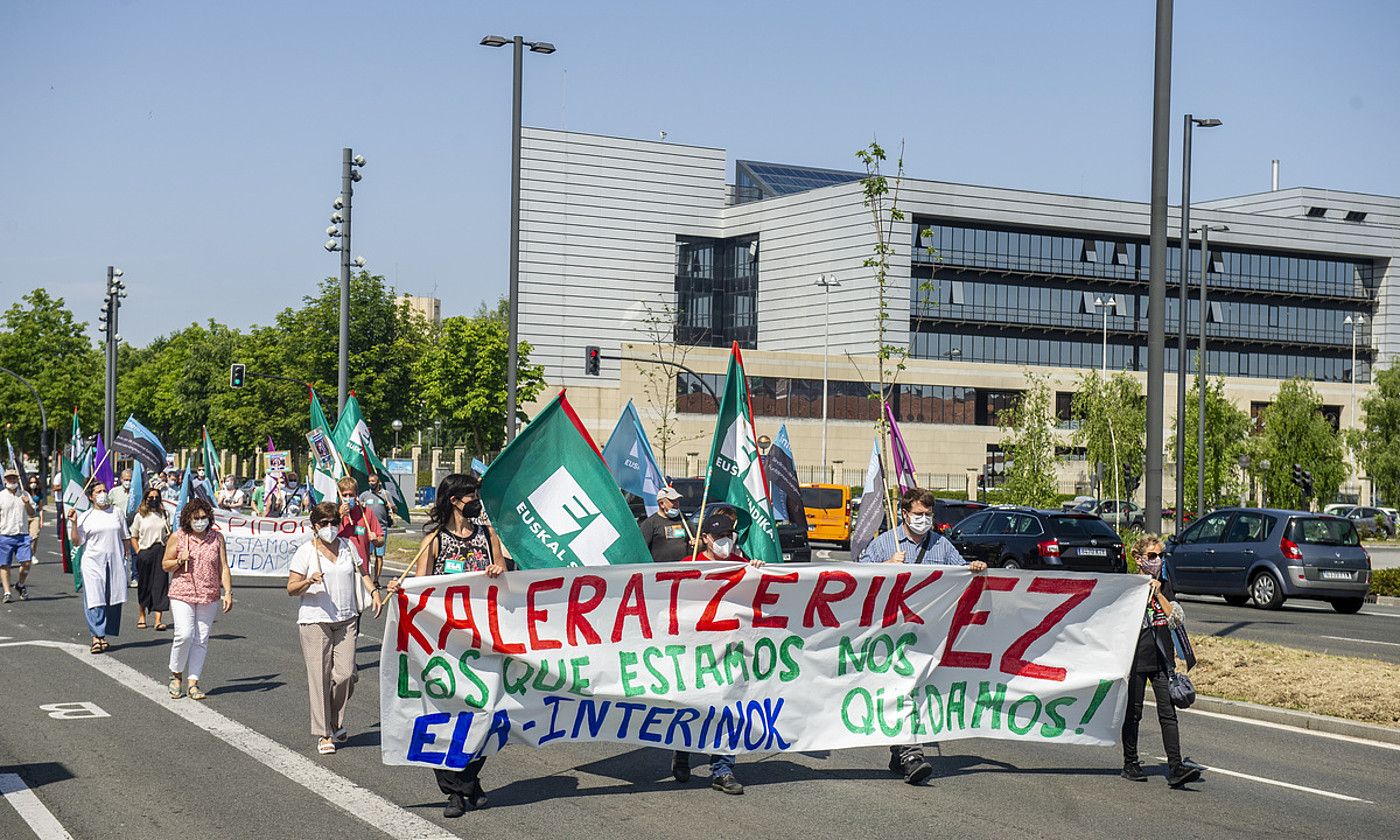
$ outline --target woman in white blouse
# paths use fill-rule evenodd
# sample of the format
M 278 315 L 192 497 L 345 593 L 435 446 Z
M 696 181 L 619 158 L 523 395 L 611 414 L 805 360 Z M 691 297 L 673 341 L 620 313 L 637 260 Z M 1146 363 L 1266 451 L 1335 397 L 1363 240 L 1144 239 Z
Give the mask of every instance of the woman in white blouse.
M 297 549 L 290 563 L 287 594 L 301 597 L 297 620 L 299 637 L 307 670 L 311 733 L 318 738 L 318 752 L 323 755 L 334 754 L 337 744 L 349 740 L 344 714 L 354 688 L 356 624 L 363 592 L 368 591 L 376 618 L 382 610 L 381 594 L 369 576 L 360 570 L 359 554 L 349 541 L 339 538 L 339 510 L 333 502 L 322 502 L 311 509 L 309 522 L 316 535 Z
M 88 625 L 93 639 L 90 650 L 92 654 L 104 653 L 109 647 L 106 637 L 119 635 L 122 608 L 127 598 L 128 581 L 124 558 L 129 536 L 124 513 L 114 510 L 106 485 L 99 481 L 90 486 L 89 494 L 93 507 L 80 514 L 71 508 L 66 515 L 74 523 L 73 536 L 74 544 L 82 547 L 81 572 L 84 604 Z

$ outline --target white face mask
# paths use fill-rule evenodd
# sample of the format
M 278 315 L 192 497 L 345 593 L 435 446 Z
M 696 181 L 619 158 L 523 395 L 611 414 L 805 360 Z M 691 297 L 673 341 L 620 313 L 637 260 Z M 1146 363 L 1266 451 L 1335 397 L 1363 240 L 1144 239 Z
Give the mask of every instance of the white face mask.
M 6 481 L 5 484 L 5 488 L 10 491 L 13 492 L 17 491 L 19 486 L 18 482 Z
M 328 525 L 317 528 L 317 537 L 323 542 L 328 544 L 332 543 L 336 540 L 338 532 L 338 528 Z
M 921 514 L 915 515 L 911 514 L 907 519 L 908 528 L 913 533 L 919 535 L 925 534 L 931 529 L 933 522 L 933 517 L 928 514 Z
M 104 508 L 108 506 L 110 502 L 109 494 L 105 491 L 103 491 L 96 494 L 93 500 L 96 506 L 100 508 Z
M 735 544 L 733 538 L 727 537 L 714 540 L 712 545 L 711 552 L 717 559 L 726 559 L 732 554 Z
M 129 489 L 131 485 L 131 479 L 123 479 L 121 483 L 124 489 Z
M 191 528 L 196 533 L 204 533 L 208 528 L 210 523 L 207 518 L 191 519 Z

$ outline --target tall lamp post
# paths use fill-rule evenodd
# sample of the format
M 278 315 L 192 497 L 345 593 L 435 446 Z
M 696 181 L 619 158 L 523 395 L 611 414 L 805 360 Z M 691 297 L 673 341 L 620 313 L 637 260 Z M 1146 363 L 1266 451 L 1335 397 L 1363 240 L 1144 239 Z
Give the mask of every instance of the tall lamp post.
M 343 412 L 348 396 L 348 366 L 350 283 L 351 267 L 363 268 L 365 261 L 363 257 L 350 258 L 353 184 L 361 180 L 359 169 L 365 166 L 365 157 L 353 154 L 352 148 L 342 148 L 342 189 L 340 194 L 333 202 L 332 225 L 325 230 L 330 239 L 323 245 L 328 252 L 340 252 L 338 375 L 337 392 L 338 402 L 337 413 Z
M 1206 394 L 1208 373 L 1207 349 L 1208 297 L 1208 275 L 1210 264 L 1209 237 L 1211 231 L 1223 232 L 1229 230 L 1228 226 L 1203 224 L 1198 229 L 1201 235 L 1201 260 L 1198 322 L 1199 335 L 1198 342 L 1198 407 L 1197 430 L 1198 447 L 1197 458 L 1197 519 L 1204 515 Z
M 1193 128 L 1198 126 L 1204 128 L 1221 126 L 1223 121 L 1215 118 L 1198 118 L 1185 113 L 1183 123 L 1183 159 L 1180 219 L 1180 260 L 1178 276 L 1179 293 L 1178 336 L 1177 428 L 1176 437 L 1176 509 L 1179 522 L 1184 508 L 1184 419 L 1186 408 L 1188 357 L 1188 338 L 1187 321 L 1190 241 L 1189 232 Z
M 399 434 L 403 428 L 403 424 L 401 420 L 396 419 L 391 422 L 391 427 L 393 430 L 395 435 L 394 444 L 394 457 L 398 458 L 399 448 Z
M 840 287 L 840 281 L 823 274 L 814 284 L 824 290 L 825 312 L 822 392 L 821 460 L 824 468 L 828 465 L 827 457 L 828 453 L 828 409 L 829 363 L 830 314 L 830 292 L 833 287 Z
M 1351 329 L 1351 365 L 1349 378 L 1351 383 L 1350 392 L 1350 422 L 1354 425 L 1358 424 L 1356 413 L 1357 350 L 1357 333 L 1359 329 L 1365 322 L 1365 315 L 1359 314 L 1346 316 L 1343 323 Z
M 1105 375 L 1107 371 L 1108 333 L 1108 323 L 1109 309 L 1116 309 L 1116 300 L 1111 296 L 1106 302 L 1097 296 L 1094 301 L 1094 305 L 1096 309 L 1102 309 L 1103 326 L 1102 329 L 1102 357 L 1101 370 Z
M 118 329 L 118 314 L 122 300 L 126 297 L 125 286 L 121 279 L 124 272 L 119 268 L 108 265 L 106 291 L 103 308 L 98 323 L 104 327 L 105 369 L 103 435 L 109 447 L 115 435 L 117 376 L 117 346 L 120 340 Z
M 512 153 L 510 247 L 509 264 L 507 394 L 506 440 L 514 440 L 517 423 L 517 378 L 518 356 L 520 200 L 521 192 L 522 77 L 523 53 L 525 46 L 532 52 L 547 55 L 556 52 L 555 46 L 547 42 L 526 42 L 519 34 L 510 39 L 490 34 L 480 41 L 481 45 L 491 47 L 513 46 Z

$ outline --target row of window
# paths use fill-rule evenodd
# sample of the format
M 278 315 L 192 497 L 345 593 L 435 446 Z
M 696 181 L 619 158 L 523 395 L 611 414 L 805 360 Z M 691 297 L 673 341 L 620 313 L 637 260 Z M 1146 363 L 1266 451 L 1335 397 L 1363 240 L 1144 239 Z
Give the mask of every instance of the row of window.
M 726 347 L 736 340 L 744 349 L 757 346 L 757 288 L 758 260 L 757 239 L 752 236 L 732 239 L 678 237 L 676 249 L 676 307 L 675 342 L 686 345 Z

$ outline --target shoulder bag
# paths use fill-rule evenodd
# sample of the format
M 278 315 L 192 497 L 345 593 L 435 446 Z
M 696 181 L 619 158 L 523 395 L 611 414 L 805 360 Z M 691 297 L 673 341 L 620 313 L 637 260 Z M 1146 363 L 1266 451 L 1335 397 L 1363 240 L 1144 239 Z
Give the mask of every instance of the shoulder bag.
M 1160 637 L 1156 632 L 1156 628 L 1150 628 L 1159 651 L 1163 657 L 1167 668 L 1169 694 L 1173 706 L 1180 709 L 1185 709 L 1193 705 L 1196 699 L 1196 693 L 1194 685 L 1187 674 L 1176 671 L 1174 652 L 1169 652 L 1164 649 Z

